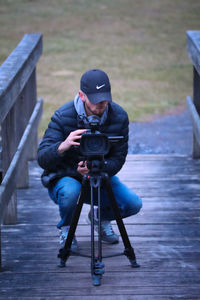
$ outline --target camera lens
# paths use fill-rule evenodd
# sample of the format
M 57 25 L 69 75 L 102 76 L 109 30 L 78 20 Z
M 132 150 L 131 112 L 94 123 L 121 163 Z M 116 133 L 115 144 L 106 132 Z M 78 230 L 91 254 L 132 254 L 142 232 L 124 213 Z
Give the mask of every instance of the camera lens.
M 87 144 L 87 146 L 88 150 L 92 151 L 96 151 L 95 152 L 99 150 L 100 151 L 104 149 L 105 149 L 105 139 L 100 136 L 92 136 L 88 139 Z
M 109 149 L 108 140 L 107 136 L 103 134 L 93 134 L 89 133 L 91 134 L 86 134 L 82 136 L 81 141 L 81 145 L 80 149 L 83 155 L 89 156 L 90 155 L 105 155 L 107 154 Z

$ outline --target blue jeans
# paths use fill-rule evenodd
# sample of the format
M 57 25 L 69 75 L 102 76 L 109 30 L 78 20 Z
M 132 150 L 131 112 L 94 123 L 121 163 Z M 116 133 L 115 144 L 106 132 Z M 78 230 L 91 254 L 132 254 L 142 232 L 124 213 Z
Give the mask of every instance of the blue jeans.
M 59 179 L 53 187 L 49 189 L 49 194 L 52 200 L 59 206 L 59 210 L 61 219 L 57 226 L 59 228 L 70 225 L 73 213 L 76 206 L 78 197 L 81 189 L 81 183 L 73 178 L 71 177 L 64 177 Z M 140 198 L 131 190 L 125 185 L 121 182 L 117 176 L 113 176 L 111 179 L 111 183 L 114 195 L 120 211 L 121 217 L 124 218 L 138 213 L 142 206 L 142 202 Z M 108 220 L 110 221 L 115 219 L 112 208 L 111 208 L 109 199 L 105 190 L 101 190 L 101 195 L 102 211 L 101 209 L 102 220 Z M 90 204 L 90 192 L 89 190 L 83 203 Z M 93 202 L 97 205 L 95 198 Z

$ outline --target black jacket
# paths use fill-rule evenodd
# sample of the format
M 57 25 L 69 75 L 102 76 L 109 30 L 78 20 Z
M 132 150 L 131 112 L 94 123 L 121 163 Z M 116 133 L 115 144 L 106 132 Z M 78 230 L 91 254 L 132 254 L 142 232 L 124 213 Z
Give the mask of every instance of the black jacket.
M 58 109 L 53 115 L 38 149 L 38 163 L 44 170 L 42 177 L 42 182 L 44 186 L 49 187 L 56 180 L 64 176 L 69 176 L 81 180 L 82 176 L 77 172 L 78 162 L 84 159 L 80 154 L 78 147 L 72 147 L 61 156 L 58 154 L 57 150 L 59 146 L 66 138 L 70 133 L 72 131 L 76 130 L 81 127 L 78 122 L 78 116 L 74 106 L 74 102 L 72 101 L 67 103 Z M 121 168 L 124 164 L 128 149 L 128 125 L 129 123 L 127 113 L 116 103 L 113 102 L 107 105 L 109 105 L 107 118 L 105 123 L 100 126 L 100 132 L 105 134 L 108 136 L 124 136 L 124 140 L 116 143 L 111 143 L 109 152 L 105 157 L 105 162 L 104 171 L 108 173 L 109 177 L 115 175 Z

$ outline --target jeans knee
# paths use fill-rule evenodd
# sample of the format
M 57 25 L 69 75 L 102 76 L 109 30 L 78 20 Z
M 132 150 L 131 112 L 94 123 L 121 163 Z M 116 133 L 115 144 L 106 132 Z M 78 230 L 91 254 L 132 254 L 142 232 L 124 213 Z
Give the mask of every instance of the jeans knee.
M 137 214 L 141 210 L 142 206 L 142 200 L 137 196 L 136 198 L 135 196 L 131 204 L 129 202 L 129 208 L 127 210 L 127 215 L 129 216 Z
M 67 187 L 62 187 L 59 191 L 57 195 L 57 202 L 60 207 L 67 208 L 73 206 L 77 203 L 78 195 L 79 197 L 79 192 L 77 191 L 72 191 Z
M 141 210 L 142 206 L 142 200 L 138 197 L 136 202 L 134 204 L 134 214 L 140 213 L 138 212 Z

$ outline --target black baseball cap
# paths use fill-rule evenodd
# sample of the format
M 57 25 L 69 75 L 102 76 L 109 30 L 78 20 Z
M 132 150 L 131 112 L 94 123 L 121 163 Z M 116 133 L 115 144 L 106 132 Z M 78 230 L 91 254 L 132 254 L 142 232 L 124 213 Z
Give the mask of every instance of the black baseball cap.
M 96 104 L 102 101 L 105 101 L 112 102 L 111 89 L 110 83 L 107 74 L 103 71 L 99 69 L 91 69 L 83 74 L 80 81 L 80 87 L 81 91 L 85 93 L 89 100 L 92 104 Z

